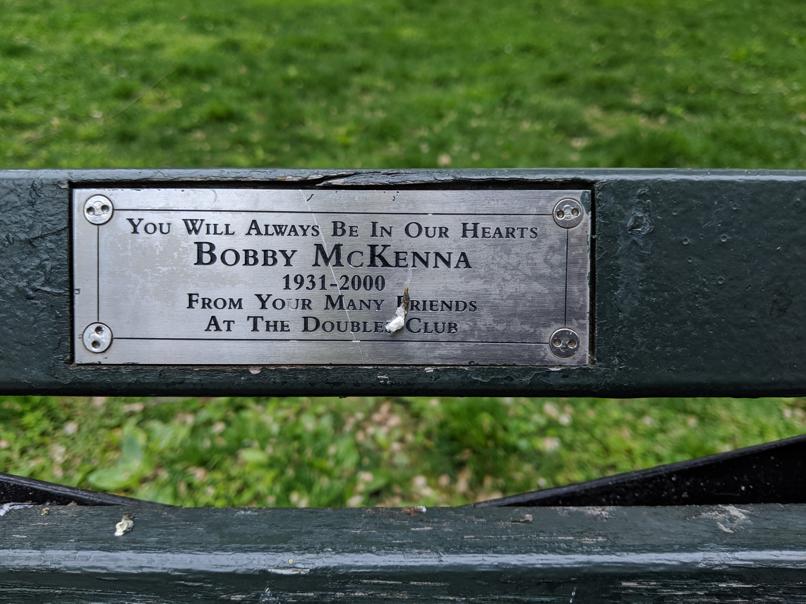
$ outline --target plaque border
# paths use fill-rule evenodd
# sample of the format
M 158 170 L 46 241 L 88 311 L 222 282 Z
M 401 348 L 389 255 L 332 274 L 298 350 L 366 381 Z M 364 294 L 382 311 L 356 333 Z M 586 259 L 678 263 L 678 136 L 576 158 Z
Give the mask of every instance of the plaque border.
M 449 362 L 413 363 L 398 362 L 370 363 L 357 361 L 348 363 L 312 362 L 267 363 L 258 361 L 221 363 L 153 362 L 98 362 L 77 360 L 76 351 L 81 344 L 77 325 L 71 324 L 71 363 L 76 366 L 99 365 L 107 367 L 121 366 L 202 368 L 207 367 L 255 367 L 268 368 L 297 367 L 304 368 L 323 367 L 346 368 L 350 367 L 449 368 L 485 367 L 494 368 L 534 367 L 539 368 L 564 367 L 591 367 L 596 361 L 594 352 L 595 336 L 595 227 L 596 223 L 595 192 L 592 188 L 579 184 L 568 186 L 537 186 L 531 183 L 524 183 L 528 186 L 496 187 L 453 186 L 449 187 L 429 186 L 371 186 L 358 189 L 383 191 L 398 190 L 432 192 L 448 191 L 473 192 L 492 190 L 501 193 L 508 191 L 547 191 L 559 193 L 566 191 L 580 194 L 579 200 L 587 214 L 587 274 L 584 284 L 587 293 L 585 318 L 587 322 L 584 338 L 584 353 L 574 362 L 565 362 L 559 357 L 556 362 L 522 363 L 506 362 L 494 363 L 470 361 L 466 363 Z M 331 190 L 354 191 L 356 187 L 334 187 L 325 189 L 306 186 L 277 186 L 273 183 L 260 186 L 250 182 L 207 182 L 203 183 L 143 183 L 135 186 L 131 183 L 84 183 L 69 187 L 70 237 L 70 279 L 74 283 L 76 267 L 75 260 L 76 233 L 73 222 L 78 219 L 76 192 L 90 190 L 150 190 L 175 189 L 214 190 L 219 188 L 268 191 L 275 190 L 292 190 L 319 192 Z M 362 214 L 375 215 L 394 214 L 419 215 L 474 215 L 467 212 L 329 212 L 306 210 L 233 210 L 224 208 L 212 210 L 115 207 L 115 212 L 144 211 L 180 211 L 238 213 Z M 125 340 L 207 341 L 242 341 L 249 342 L 282 341 L 286 342 L 305 341 L 328 343 L 350 342 L 354 339 L 274 338 L 192 338 L 182 337 L 148 338 L 124 336 L 114 339 Z M 388 344 L 393 342 L 456 345 L 513 345 L 550 346 L 548 341 L 479 341 L 465 340 L 453 342 L 441 341 L 361 338 L 362 343 L 378 342 Z M 100 227 L 96 227 L 96 321 L 101 323 L 100 308 Z M 570 229 L 566 229 L 566 262 L 565 266 L 564 323 L 568 323 L 568 258 Z M 71 322 L 75 320 L 77 301 L 73 293 Z M 553 212 L 540 212 L 533 215 L 552 217 Z M 484 215 L 509 215 L 505 213 L 483 212 Z M 525 212 L 515 212 L 510 215 L 523 216 Z M 70 292 L 76 292 L 74 284 Z

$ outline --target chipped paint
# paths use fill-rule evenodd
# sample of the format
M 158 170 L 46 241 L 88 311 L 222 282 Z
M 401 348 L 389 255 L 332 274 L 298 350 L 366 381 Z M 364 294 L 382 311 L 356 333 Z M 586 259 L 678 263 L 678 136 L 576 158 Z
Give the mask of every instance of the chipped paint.
M 750 522 L 747 510 L 744 510 L 732 505 L 719 505 L 712 509 L 699 515 L 698 518 L 705 518 L 714 520 L 718 528 L 725 533 L 732 534 L 741 529 L 745 524 Z
M 10 511 L 32 507 L 33 506 L 29 504 L 15 503 L 4 503 L 0 505 L 0 517 L 4 516 Z

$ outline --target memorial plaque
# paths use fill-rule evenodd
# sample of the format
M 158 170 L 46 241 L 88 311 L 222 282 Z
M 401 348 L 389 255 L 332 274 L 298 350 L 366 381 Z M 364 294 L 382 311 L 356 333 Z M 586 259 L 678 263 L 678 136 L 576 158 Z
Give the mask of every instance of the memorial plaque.
M 552 366 L 589 364 L 590 191 L 581 190 L 336 190 L 233 188 L 79 188 L 73 190 L 74 352 L 78 364 L 220 365 L 523 365 Z

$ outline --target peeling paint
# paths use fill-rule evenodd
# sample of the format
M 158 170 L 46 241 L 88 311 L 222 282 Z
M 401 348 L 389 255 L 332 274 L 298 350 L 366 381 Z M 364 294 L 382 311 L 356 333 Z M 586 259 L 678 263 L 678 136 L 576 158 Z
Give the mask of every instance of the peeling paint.
M 32 507 L 33 506 L 29 504 L 15 503 L 5 503 L 0 506 L 0 517 L 4 516 L 10 511 Z
M 579 511 L 587 515 L 598 518 L 607 519 L 610 517 L 611 511 L 611 507 L 591 506 L 586 507 L 570 508 L 575 511 Z
M 406 515 L 413 516 L 419 514 L 424 514 L 427 512 L 427 508 L 424 506 L 411 506 L 413 507 L 404 508 L 403 511 Z
M 732 534 L 741 529 L 745 524 L 750 522 L 747 511 L 732 505 L 720 505 L 714 509 L 703 513 L 698 517 L 714 520 L 718 528 L 725 533 Z
M 297 568 L 294 567 L 290 568 L 268 568 L 267 572 L 278 575 L 302 575 L 310 573 L 310 569 L 304 568 Z

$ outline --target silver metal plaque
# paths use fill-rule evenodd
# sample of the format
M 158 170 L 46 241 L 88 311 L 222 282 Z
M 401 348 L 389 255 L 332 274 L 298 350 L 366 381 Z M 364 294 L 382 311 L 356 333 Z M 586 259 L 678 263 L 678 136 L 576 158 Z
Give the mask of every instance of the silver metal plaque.
M 309 190 L 244 188 L 86 189 L 73 190 L 74 342 L 76 364 L 281 365 L 584 365 L 589 363 L 590 192 L 582 190 Z

